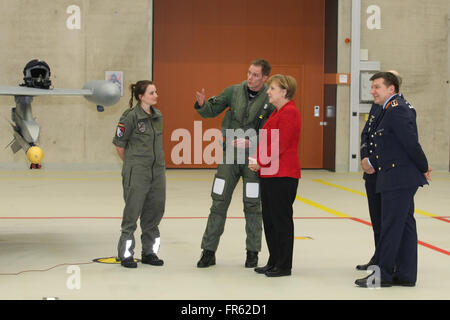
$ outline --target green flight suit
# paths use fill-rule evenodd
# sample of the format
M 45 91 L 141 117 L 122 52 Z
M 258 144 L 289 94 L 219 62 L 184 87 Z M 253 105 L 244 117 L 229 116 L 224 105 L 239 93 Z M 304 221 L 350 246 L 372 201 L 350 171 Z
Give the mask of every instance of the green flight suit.
M 113 142 L 117 146 L 125 149 L 122 171 L 123 194 L 125 202 L 121 227 L 121 235 L 118 245 L 118 255 L 121 260 L 133 256 L 135 244 L 134 233 L 137 227 L 137 221 L 140 217 L 142 249 L 142 256 L 158 252 L 160 244 L 160 235 L 158 226 L 163 216 L 165 208 L 166 190 L 165 164 L 164 157 L 162 135 L 163 122 L 161 111 L 151 106 L 152 115 L 147 114 L 139 104 L 125 111 L 120 119 Z
M 259 176 L 248 168 L 248 148 L 242 158 L 246 162 L 236 161 L 240 151 L 231 145 L 226 133 L 226 129 L 241 129 L 245 131 L 249 129 L 254 129 L 256 134 L 270 114 L 275 108 L 269 103 L 267 93 L 267 85 L 265 84 L 255 97 L 249 102 L 247 81 L 234 85 L 227 88 L 220 94 L 211 98 L 201 107 L 196 103 L 194 107 L 199 114 L 205 118 L 216 117 L 229 107 L 222 123 L 222 133 L 227 139 L 225 143 L 222 163 L 218 167 L 214 180 L 211 194 L 212 202 L 205 232 L 202 239 L 201 248 L 205 250 L 216 251 L 224 228 L 228 208 L 230 204 L 233 192 L 240 178 L 243 177 L 244 190 L 243 194 L 244 212 L 246 223 L 246 250 L 256 252 L 261 251 L 262 219 L 260 200 Z M 230 163 L 228 156 L 230 152 L 234 153 L 229 157 L 235 160 Z

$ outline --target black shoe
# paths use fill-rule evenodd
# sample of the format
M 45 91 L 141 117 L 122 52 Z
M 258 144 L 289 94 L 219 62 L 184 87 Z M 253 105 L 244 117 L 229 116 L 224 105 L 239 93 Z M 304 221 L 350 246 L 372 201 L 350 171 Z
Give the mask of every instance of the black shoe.
M 245 265 L 246 268 L 253 268 L 257 267 L 258 261 L 258 252 L 249 251 L 247 250 L 246 260 Z
M 147 264 L 155 266 L 162 266 L 164 263 L 164 261 L 158 258 L 156 254 L 152 253 L 147 255 L 142 255 L 142 260 L 140 261 L 144 264 Z
M 369 266 L 374 265 L 376 264 L 372 261 L 369 262 L 369 263 L 361 265 L 357 265 L 356 268 L 357 270 L 362 271 L 368 270 Z
M 377 286 L 377 284 L 372 282 L 375 280 L 372 276 L 374 275 L 372 274 L 364 278 L 358 279 L 355 282 L 356 285 L 360 287 L 367 288 L 376 288 Z M 392 287 L 393 283 L 389 281 L 386 281 L 378 279 L 379 281 L 379 287 Z
M 400 286 L 409 287 L 413 287 L 417 284 L 414 282 L 404 281 L 399 279 L 399 278 L 394 277 L 392 283 L 393 286 Z
M 289 269 L 280 269 L 276 267 L 274 267 L 269 270 L 266 271 L 265 274 L 268 277 L 275 277 L 290 276 L 291 274 L 291 270 Z
M 130 268 L 137 268 L 137 261 L 136 263 L 133 257 L 130 257 L 123 260 L 121 260 L 121 264 L 123 267 Z
M 275 267 L 271 265 L 267 265 L 263 267 L 258 267 L 254 269 L 254 271 L 260 274 L 264 274 L 268 271 L 274 268 Z
M 215 251 L 203 250 L 202 255 L 200 259 L 197 264 L 197 267 L 200 268 L 205 268 L 216 264 L 215 257 Z

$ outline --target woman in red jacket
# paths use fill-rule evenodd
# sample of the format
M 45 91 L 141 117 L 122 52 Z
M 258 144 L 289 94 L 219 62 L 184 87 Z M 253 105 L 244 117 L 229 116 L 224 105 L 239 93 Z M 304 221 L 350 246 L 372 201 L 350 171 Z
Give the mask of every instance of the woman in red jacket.
M 300 114 L 293 100 L 297 85 L 296 80 L 291 76 L 278 74 L 271 77 L 268 81 L 269 88 L 267 92 L 271 102 L 276 108 L 265 124 L 260 134 L 260 138 L 255 158 L 249 158 L 249 168 L 254 171 L 259 171 L 260 177 L 263 223 L 266 240 L 269 251 L 269 258 L 266 266 L 255 268 L 256 272 L 271 277 L 287 276 L 291 274 L 294 238 L 293 209 L 293 204 L 295 200 L 299 180 L 301 176 L 300 162 L 298 155 L 298 148 L 301 126 L 301 119 Z

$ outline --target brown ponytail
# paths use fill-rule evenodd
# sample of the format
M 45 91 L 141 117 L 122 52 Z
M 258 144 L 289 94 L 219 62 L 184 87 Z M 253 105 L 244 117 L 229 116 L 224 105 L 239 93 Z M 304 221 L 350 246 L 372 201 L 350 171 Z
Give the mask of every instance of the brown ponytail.
M 129 101 L 129 108 L 132 108 L 133 106 L 133 98 L 134 92 L 136 85 L 137 84 L 132 84 L 130 85 L 131 97 Z

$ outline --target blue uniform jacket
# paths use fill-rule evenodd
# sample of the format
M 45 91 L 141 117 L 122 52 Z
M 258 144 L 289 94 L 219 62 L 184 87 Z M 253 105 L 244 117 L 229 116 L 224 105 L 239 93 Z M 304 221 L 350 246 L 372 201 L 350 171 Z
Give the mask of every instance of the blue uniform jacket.
M 361 160 L 365 158 L 369 158 L 370 156 L 374 154 L 375 150 L 374 143 L 374 134 L 383 114 L 383 107 L 377 104 L 373 104 L 369 113 L 368 119 L 366 122 L 361 134 L 361 139 L 360 156 Z M 363 177 L 365 180 L 369 179 L 375 181 L 377 174 L 370 174 L 364 173 Z M 375 170 L 378 168 L 374 165 Z
M 399 95 L 392 97 L 386 106 L 384 115 L 375 131 L 374 138 L 375 153 L 369 157 L 370 162 L 377 165 L 377 192 L 382 192 L 425 185 L 428 183 L 424 175 L 428 170 L 428 162 L 426 157 L 419 142 L 415 110 Z

